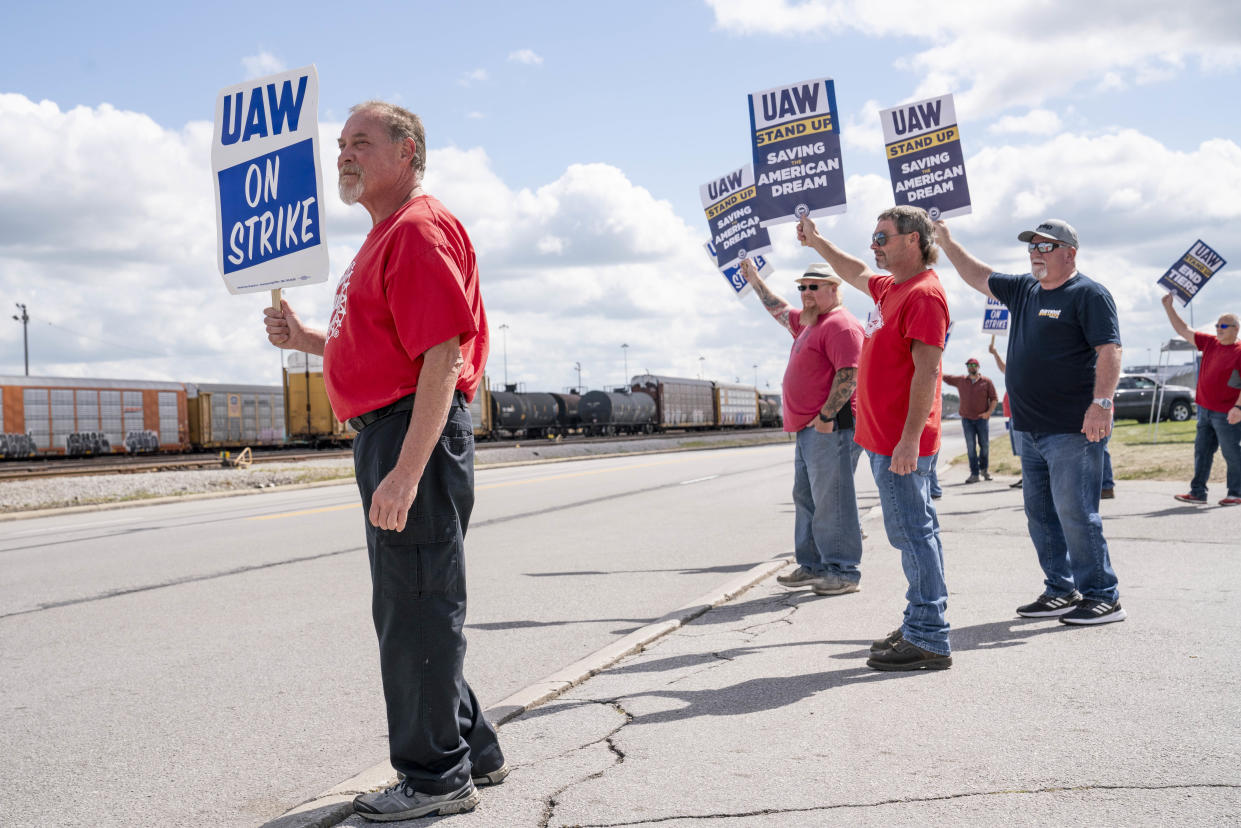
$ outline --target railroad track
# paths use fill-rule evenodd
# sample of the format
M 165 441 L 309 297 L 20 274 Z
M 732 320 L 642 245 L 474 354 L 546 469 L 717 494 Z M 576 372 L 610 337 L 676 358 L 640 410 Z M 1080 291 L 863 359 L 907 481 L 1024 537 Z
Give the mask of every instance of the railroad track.
M 12 460 L 0 462 L 0 482 L 70 476 L 83 476 L 223 468 L 221 453 L 181 455 L 129 456 L 121 455 L 70 459 L 51 457 L 29 460 Z M 570 442 L 574 444 L 639 442 L 663 438 L 682 438 L 695 436 L 693 431 L 671 431 L 650 435 L 625 435 L 590 437 L 577 436 L 559 439 L 537 438 L 478 442 L 475 449 L 480 452 L 506 448 L 551 446 Z M 352 448 L 338 449 L 280 449 L 255 451 L 252 463 L 294 462 L 352 456 Z M 749 434 L 757 434 L 760 430 L 745 430 Z M 708 432 L 716 436 L 727 432 Z M 762 428 L 762 432 L 779 430 Z

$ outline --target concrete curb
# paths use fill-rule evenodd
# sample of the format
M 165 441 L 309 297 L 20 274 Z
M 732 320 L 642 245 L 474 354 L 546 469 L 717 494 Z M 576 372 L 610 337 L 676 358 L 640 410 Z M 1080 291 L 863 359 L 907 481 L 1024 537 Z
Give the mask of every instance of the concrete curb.
M 497 728 L 545 702 L 550 701 L 628 656 L 635 653 L 716 607 L 733 599 L 788 565 L 792 557 L 786 556 L 759 564 L 720 585 L 707 593 L 612 643 L 516 692 L 485 711 L 485 715 Z M 388 760 L 371 767 L 265 824 L 260 828 L 331 828 L 353 815 L 352 800 L 355 795 L 391 784 L 397 777 Z

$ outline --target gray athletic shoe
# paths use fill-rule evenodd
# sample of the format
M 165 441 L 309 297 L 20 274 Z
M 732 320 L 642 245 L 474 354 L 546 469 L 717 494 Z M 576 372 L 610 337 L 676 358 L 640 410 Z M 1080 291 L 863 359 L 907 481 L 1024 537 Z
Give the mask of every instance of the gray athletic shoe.
M 814 594 L 823 596 L 840 595 L 859 591 L 860 587 L 858 583 L 834 575 L 828 574 L 814 580 L 812 587 Z
M 510 774 L 510 769 L 506 761 L 498 768 L 489 773 L 477 774 L 472 774 L 472 778 L 475 784 L 479 786 L 500 784 Z
M 818 580 L 818 576 L 815 575 L 803 566 L 799 566 L 791 572 L 777 576 L 776 580 L 780 584 L 787 587 L 803 587 L 811 584 Z
M 362 794 L 353 799 L 353 806 L 356 813 L 368 821 L 401 821 L 431 814 L 446 815 L 460 813 L 471 810 L 478 804 L 480 797 L 471 780 L 458 790 L 440 795 L 425 794 L 415 791 L 405 779 L 381 791 Z

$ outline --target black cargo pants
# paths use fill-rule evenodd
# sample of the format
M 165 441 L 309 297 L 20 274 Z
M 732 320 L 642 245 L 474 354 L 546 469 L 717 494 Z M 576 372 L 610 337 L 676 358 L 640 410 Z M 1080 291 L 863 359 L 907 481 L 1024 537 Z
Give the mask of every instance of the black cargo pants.
M 475 774 L 491 772 L 504 763 L 495 731 L 486 720 L 476 697 L 464 679 L 466 593 L 463 540 L 474 502 L 473 475 L 474 440 L 468 407 L 461 392 L 456 392 L 445 428 L 425 468 L 403 532 L 377 529 L 367 519 L 373 492 L 396 462 L 411 419 L 411 411 L 396 412 L 364 427 L 354 440 L 355 477 L 361 493 L 373 588 L 372 611 L 379 644 L 381 672 L 386 703 L 392 766 L 421 792 L 437 795 L 459 789 Z

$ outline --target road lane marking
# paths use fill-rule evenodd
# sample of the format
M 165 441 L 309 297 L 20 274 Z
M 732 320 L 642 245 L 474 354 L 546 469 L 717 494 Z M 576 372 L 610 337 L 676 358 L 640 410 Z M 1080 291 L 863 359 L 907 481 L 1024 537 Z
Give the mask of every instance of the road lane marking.
M 568 473 L 516 480 L 476 486 L 474 491 L 481 491 L 514 486 L 568 479 L 613 472 L 633 470 L 688 462 L 691 458 L 674 459 Z M 360 503 L 347 504 L 286 512 L 269 515 L 254 516 L 246 519 L 251 520 L 267 520 L 316 514 L 360 507 Z
M 680 481 L 679 485 L 688 485 L 712 480 L 718 478 L 719 474 L 715 474 L 684 481 Z

